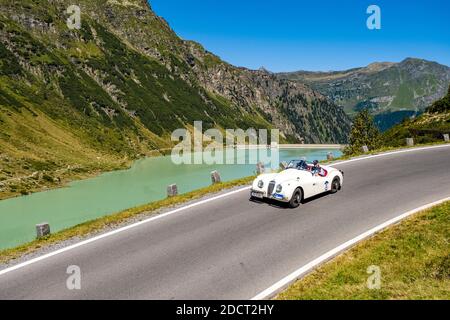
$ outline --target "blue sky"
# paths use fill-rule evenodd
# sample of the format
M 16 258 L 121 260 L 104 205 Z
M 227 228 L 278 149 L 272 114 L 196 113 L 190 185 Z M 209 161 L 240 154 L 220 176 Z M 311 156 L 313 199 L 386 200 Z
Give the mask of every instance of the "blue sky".
M 450 66 L 450 1 L 446 0 L 406 1 L 400 0 L 273 0 L 149 0 L 153 10 L 168 21 L 170 25 L 183 39 L 194 40 L 202 44 L 208 50 L 216 54 L 226 61 L 235 65 L 256 69 L 262 66 L 272 71 L 317 70 L 341 70 L 365 65 L 377 61 L 400 61 L 407 57 L 424 58 Z M 369 16 L 365 11 L 370 4 L 377 4 L 381 9 L 381 30 L 369 30 L 366 26 L 366 21 Z

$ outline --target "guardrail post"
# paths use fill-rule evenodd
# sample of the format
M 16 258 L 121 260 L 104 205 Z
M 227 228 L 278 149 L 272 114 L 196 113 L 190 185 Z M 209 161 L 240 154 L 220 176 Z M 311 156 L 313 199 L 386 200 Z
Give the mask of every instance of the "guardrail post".
M 406 145 L 409 146 L 414 146 L 414 139 L 412 138 L 406 138 Z
M 265 167 L 263 163 L 262 162 L 258 162 L 256 165 L 256 172 L 258 175 L 264 173 L 265 171 Z
M 328 152 L 327 155 L 327 159 L 328 161 L 332 161 L 334 158 L 334 156 L 332 152 Z
M 449 142 L 450 140 L 449 134 L 443 134 L 443 137 L 445 142 Z
M 221 182 L 221 178 L 219 172 L 217 171 L 212 171 L 211 174 L 211 178 L 212 184 L 220 183 Z
M 363 153 L 367 153 L 369 150 L 369 148 L 365 145 L 361 147 L 361 149 Z
M 177 186 L 176 184 L 172 184 L 167 187 L 167 195 L 168 197 L 172 197 L 178 195 L 178 191 Z
M 36 225 L 36 231 L 37 237 L 38 239 L 46 236 L 50 234 L 50 227 L 48 223 L 41 223 Z

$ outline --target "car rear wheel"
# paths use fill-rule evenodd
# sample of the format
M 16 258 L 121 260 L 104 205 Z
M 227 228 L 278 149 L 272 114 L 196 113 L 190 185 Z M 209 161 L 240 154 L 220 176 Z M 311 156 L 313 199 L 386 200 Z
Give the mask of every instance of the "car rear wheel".
M 292 208 L 296 208 L 301 204 L 302 198 L 302 190 L 298 188 L 298 189 L 295 190 L 291 199 L 289 203 L 289 206 Z
M 331 187 L 330 193 L 331 192 L 333 194 L 337 192 L 339 189 L 340 191 L 341 186 L 340 185 L 340 181 L 339 177 L 335 177 L 332 182 Z

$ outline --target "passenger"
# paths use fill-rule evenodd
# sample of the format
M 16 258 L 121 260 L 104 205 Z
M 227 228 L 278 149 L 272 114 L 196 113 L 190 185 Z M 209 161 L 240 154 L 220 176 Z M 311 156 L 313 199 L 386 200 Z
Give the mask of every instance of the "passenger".
M 321 167 L 318 160 L 314 160 L 313 162 L 313 166 L 311 170 L 312 174 L 315 175 L 325 176 L 325 171 Z

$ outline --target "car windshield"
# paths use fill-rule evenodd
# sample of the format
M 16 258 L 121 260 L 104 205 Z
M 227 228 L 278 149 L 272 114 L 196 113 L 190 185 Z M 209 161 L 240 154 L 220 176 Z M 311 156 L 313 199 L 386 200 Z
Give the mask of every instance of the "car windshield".
M 308 165 L 306 161 L 304 160 L 294 160 L 290 161 L 287 167 L 289 169 L 291 169 L 306 170 L 308 169 Z

